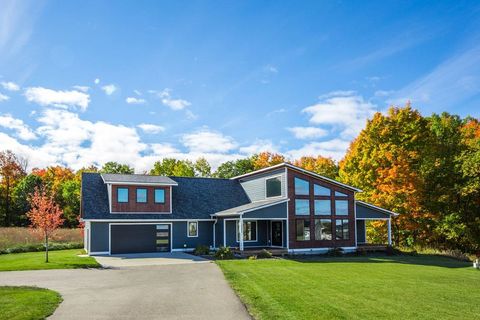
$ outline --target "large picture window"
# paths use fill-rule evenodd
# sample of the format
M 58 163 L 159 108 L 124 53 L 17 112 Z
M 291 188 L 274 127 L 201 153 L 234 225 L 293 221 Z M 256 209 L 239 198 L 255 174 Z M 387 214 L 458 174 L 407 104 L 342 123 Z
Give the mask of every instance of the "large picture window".
M 296 240 L 299 241 L 306 241 L 310 240 L 310 220 L 298 219 L 296 221 Z
M 267 198 L 272 197 L 281 196 L 281 178 L 279 177 L 276 177 L 272 178 L 266 179 L 266 196 Z
M 249 241 L 257 241 L 257 225 L 256 221 L 244 221 L 243 224 L 243 240 L 248 242 Z M 236 226 L 236 232 L 237 236 L 236 241 L 239 242 L 240 238 L 239 221 L 237 221 Z
M 198 237 L 198 222 L 196 221 L 188 221 L 187 226 L 188 237 Z
M 309 200 L 307 199 L 295 199 L 295 214 L 298 215 L 310 215 L 310 209 Z
M 348 215 L 348 200 L 335 200 L 335 211 L 336 215 Z
M 331 215 L 331 201 L 329 200 L 315 200 L 314 203 L 314 211 L 315 215 Z
M 315 219 L 315 239 L 318 240 L 332 240 L 332 220 L 330 219 Z
M 139 203 L 147 203 L 147 189 L 143 188 L 137 188 L 136 191 L 136 202 Z
M 128 197 L 129 199 L 128 192 L 128 188 L 117 188 L 117 202 L 120 203 L 128 203 Z
M 328 188 L 315 184 L 314 185 L 314 195 L 317 196 L 330 196 L 331 194 L 331 190 Z
M 294 178 L 295 195 L 309 195 L 309 182 L 305 180 L 298 178 Z
M 336 223 L 335 234 L 336 240 L 349 240 L 349 226 L 348 222 L 350 222 L 346 219 L 336 219 Z

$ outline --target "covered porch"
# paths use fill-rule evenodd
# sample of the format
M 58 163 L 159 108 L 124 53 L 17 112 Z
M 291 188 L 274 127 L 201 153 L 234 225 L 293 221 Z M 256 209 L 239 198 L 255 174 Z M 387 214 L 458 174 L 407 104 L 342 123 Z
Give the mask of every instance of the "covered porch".
M 288 238 L 287 205 L 288 199 L 284 198 L 279 198 L 275 199 L 262 200 L 219 212 L 211 216 L 217 220 L 214 224 L 214 239 L 215 247 L 230 247 L 239 252 L 259 250 L 267 248 L 271 251 L 274 249 L 281 249 L 288 250 Z
M 384 250 L 387 245 L 391 247 L 392 243 L 391 218 L 398 215 L 393 212 L 373 205 L 362 201 L 356 200 L 356 231 L 357 247 L 363 248 L 368 251 L 375 251 Z M 387 226 L 386 243 L 369 243 L 367 239 L 367 221 L 385 221 Z

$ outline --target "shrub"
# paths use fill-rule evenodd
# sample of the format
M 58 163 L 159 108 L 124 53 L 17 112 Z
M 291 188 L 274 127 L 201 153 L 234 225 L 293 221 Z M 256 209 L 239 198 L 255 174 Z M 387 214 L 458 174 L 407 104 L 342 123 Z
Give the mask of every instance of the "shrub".
M 338 257 L 338 256 L 342 256 L 343 254 L 344 253 L 342 248 L 338 247 L 337 248 L 333 248 L 328 250 L 326 254 L 329 256 Z
M 197 255 L 208 255 L 210 251 L 208 246 L 198 244 L 200 245 L 197 245 L 194 251 L 194 254 Z
M 249 260 L 257 260 L 257 256 L 255 255 L 251 255 L 253 256 L 249 256 L 248 259 Z
M 215 253 L 215 258 L 222 260 L 233 259 L 234 257 L 233 251 L 231 251 L 230 247 L 220 247 Z
M 0 250 L 5 250 L 9 248 L 14 248 L 29 245 L 42 245 L 44 240 L 42 235 L 30 228 L 22 227 L 0 227 Z M 61 229 L 57 229 L 51 238 L 51 243 L 80 243 L 83 241 L 82 230 L 78 229 L 71 229 L 63 228 Z
M 45 246 L 42 244 L 29 244 L 27 245 L 17 246 L 0 250 L 0 254 L 22 253 L 29 252 L 34 252 L 45 251 Z M 72 249 L 78 249 L 83 248 L 83 243 L 50 243 L 49 246 L 49 251 L 61 250 Z
M 265 259 L 272 258 L 272 253 L 265 249 L 263 249 L 258 255 L 257 257 L 260 259 Z

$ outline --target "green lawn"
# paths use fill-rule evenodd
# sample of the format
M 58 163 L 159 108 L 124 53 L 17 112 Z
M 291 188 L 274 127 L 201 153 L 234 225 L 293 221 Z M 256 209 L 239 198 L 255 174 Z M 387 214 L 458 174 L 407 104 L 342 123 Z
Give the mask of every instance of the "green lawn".
M 376 257 L 352 257 L 330 258 L 325 257 L 293 260 L 276 259 L 272 260 L 241 260 L 217 261 L 229 282 L 247 306 L 256 319 L 372 319 L 378 318 L 391 319 L 477 319 L 480 313 L 480 272 L 472 268 L 470 263 L 466 263 L 447 258 L 434 256 L 397 256 L 393 257 L 380 256 Z
M 0 287 L 0 319 L 19 320 L 27 320 L 44 319 L 53 313 L 62 300 L 61 296 L 57 292 L 46 289 L 31 287 Z
M 45 263 L 45 252 L 35 252 L 12 254 L 8 254 L 0 255 L 0 271 L 27 270 L 52 269 L 71 269 L 75 268 L 98 267 L 100 266 L 93 257 L 78 257 L 82 250 L 76 249 L 69 250 L 49 251 L 49 262 Z

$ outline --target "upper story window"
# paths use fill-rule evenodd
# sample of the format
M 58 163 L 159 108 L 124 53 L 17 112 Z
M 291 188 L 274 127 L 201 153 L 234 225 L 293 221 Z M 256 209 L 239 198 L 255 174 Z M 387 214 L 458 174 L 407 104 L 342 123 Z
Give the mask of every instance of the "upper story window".
M 331 194 L 331 190 L 328 188 L 315 184 L 314 185 L 314 195 L 317 196 L 330 196 Z
M 136 191 L 136 202 L 139 203 L 147 203 L 147 189 L 143 188 L 137 188 Z
M 117 188 L 117 202 L 120 203 L 128 203 L 128 199 L 129 197 L 128 192 L 128 188 Z
M 298 215 L 310 215 L 310 209 L 309 200 L 307 199 L 295 199 L 295 214 Z
M 331 202 L 328 198 L 328 200 L 314 200 L 314 214 L 317 215 L 331 215 Z
M 338 215 L 348 215 L 348 200 L 335 200 L 335 214 Z
M 266 196 L 267 198 L 272 197 L 281 196 L 281 178 L 279 177 L 275 177 L 267 179 L 266 180 Z
M 335 191 L 335 196 L 338 197 L 336 196 L 343 197 L 347 197 L 348 195 L 344 193 L 337 191 Z
M 309 182 L 305 180 L 299 178 L 295 178 L 294 181 L 295 191 L 295 195 L 309 195 Z
M 154 199 L 155 203 L 165 203 L 165 190 L 163 189 L 155 189 L 154 194 Z

